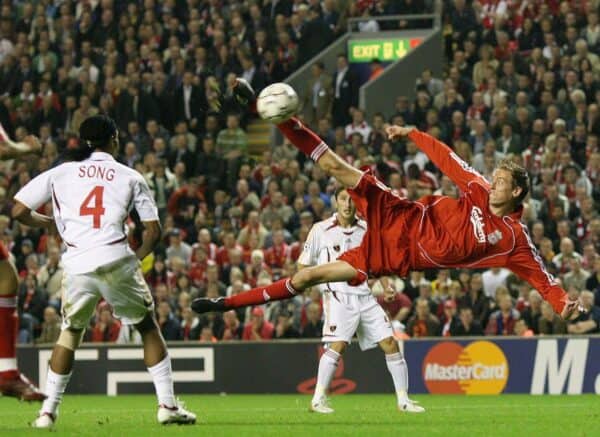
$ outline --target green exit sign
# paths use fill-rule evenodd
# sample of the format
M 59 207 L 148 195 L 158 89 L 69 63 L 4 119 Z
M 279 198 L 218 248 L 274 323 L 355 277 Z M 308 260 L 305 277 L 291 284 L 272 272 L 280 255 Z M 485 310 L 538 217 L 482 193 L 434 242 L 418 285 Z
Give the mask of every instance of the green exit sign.
M 356 39 L 348 41 L 348 50 L 350 62 L 359 63 L 366 63 L 370 62 L 374 59 L 384 62 L 394 61 L 403 58 L 408 52 L 416 47 L 422 42 L 422 38 L 408 38 L 404 39 Z

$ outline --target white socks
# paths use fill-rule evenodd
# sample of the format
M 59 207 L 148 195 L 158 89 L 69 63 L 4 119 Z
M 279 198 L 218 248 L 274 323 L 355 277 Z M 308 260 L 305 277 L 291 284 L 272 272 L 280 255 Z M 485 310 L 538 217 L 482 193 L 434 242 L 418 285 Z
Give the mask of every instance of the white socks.
M 336 370 L 341 355 L 337 352 L 331 349 L 327 349 L 321 356 L 318 369 L 317 384 L 315 388 L 315 392 L 313 398 L 313 402 L 317 402 L 326 395 L 326 391 L 330 384 Z
M 408 372 L 406 362 L 403 355 L 399 352 L 387 355 L 385 355 L 388 370 L 392 377 L 399 405 L 407 404 L 408 400 Z
M 58 411 L 58 407 L 62 400 L 63 395 L 67 385 L 73 372 L 65 375 L 58 374 L 52 371 L 50 367 L 48 367 L 48 371 L 46 383 L 45 393 L 47 397 L 42 404 L 41 413 L 49 413 L 56 417 Z
M 170 357 L 168 355 L 160 362 L 154 366 L 147 368 L 152 377 L 158 400 L 159 405 L 163 405 L 169 407 L 176 407 L 176 401 L 174 393 L 172 373 Z

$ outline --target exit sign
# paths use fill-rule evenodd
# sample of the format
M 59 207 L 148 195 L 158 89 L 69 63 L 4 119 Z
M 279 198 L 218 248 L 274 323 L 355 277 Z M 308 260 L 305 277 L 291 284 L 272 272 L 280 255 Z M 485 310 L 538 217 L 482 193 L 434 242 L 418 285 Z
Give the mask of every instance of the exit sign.
M 350 62 L 359 63 L 367 63 L 377 59 L 382 62 L 394 61 L 403 58 L 410 50 L 415 48 L 422 42 L 422 38 L 408 38 L 406 39 L 354 39 L 348 41 L 348 50 Z

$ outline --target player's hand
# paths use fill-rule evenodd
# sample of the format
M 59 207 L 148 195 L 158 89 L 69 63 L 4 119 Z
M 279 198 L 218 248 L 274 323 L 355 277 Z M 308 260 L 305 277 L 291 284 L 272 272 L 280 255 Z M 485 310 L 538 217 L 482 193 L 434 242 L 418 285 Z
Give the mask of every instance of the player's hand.
M 385 131 L 388 136 L 388 140 L 396 140 L 406 136 L 416 128 L 413 126 L 407 126 L 403 127 L 395 125 L 390 125 L 385 128 Z
M 581 314 L 586 312 L 586 308 L 583 305 L 580 299 L 570 299 L 566 302 L 565 306 L 560 315 L 562 319 L 566 321 L 570 321 L 576 319 Z

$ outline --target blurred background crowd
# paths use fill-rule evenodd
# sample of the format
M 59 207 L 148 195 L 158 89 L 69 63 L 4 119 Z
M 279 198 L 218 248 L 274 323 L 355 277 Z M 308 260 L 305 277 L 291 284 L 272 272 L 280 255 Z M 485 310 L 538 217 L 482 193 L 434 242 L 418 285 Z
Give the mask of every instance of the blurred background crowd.
M 0 122 L 14 139 L 37 134 L 46 145 L 41 158 L 0 163 L 0 236 L 10 249 L 22 280 L 19 290 L 20 342 L 54 342 L 60 328 L 61 248 L 55 240 L 10 220 L 13 194 L 31 178 L 61 161 L 62 151 L 77 146 L 78 127 L 87 116 L 102 112 L 115 118 L 121 131 L 120 161 L 144 174 L 154 194 L 165 232 L 161 246 L 142 265 L 155 299 L 158 319 L 165 339 L 196 341 L 249 340 L 321 336 L 321 295 L 316 289 L 283 303 L 218 315 L 197 316 L 188 308 L 193 297 L 230 295 L 292 274 L 311 225 L 336 211 L 331 198 L 335 183 L 284 140 L 257 156 L 249 155 L 246 127 L 253 116 L 234 102 L 232 88 L 236 76 L 247 78 L 257 90 L 270 83 L 283 80 L 346 30 L 346 18 L 427 12 L 432 4 L 422 0 L 369 0 L 354 2 L 318 0 L 13 1 L 0 1 Z M 389 142 L 383 132 L 384 123 L 413 124 L 445 142 L 488 179 L 497 161 L 510 154 L 529 170 L 533 186 L 523 216 L 542 259 L 572 296 L 580 295 L 589 313 L 570 324 L 560 320 L 529 285 L 503 269 L 412 272 L 408 278 L 392 278 L 393 289 L 384 290 L 377 279 L 371 285 L 402 336 L 513 335 L 581 334 L 600 331 L 600 151 L 600 27 L 597 0 L 578 1 L 496 0 L 443 2 L 443 39 L 446 60 L 443 77 L 424 70 L 415 83 L 415 98 L 398 95 L 395 106 L 368 119 L 357 103 L 359 80 L 345 54 L 339 53 L 336 71 L 326 71 L 321 63 L 314 63 L 301 115 L 338 154 L 357 167 L 369 166 L 393 189 L 412 200 L 428 194 L 459 195 L 456 188 L 411 142 Z M 138 342 L 136 333 L 113 318 L 110 307 L 101 303 L 86 335 L 88 341 Z M 362 32 L 385 29 L 372 19 L 361 23 Z M 370 78 L 375 78 L 383 67 L 375 60 Z M 397 21 L 394 28 L 407 27 L 407 22 Z

